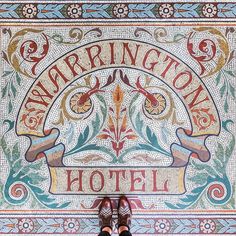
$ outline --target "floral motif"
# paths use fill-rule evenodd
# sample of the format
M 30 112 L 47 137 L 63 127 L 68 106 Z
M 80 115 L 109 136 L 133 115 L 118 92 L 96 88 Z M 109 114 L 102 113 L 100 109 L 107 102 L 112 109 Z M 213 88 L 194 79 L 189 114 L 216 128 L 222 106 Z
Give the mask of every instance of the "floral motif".
M 115 107 L 115 112 L 111 106 L 109 110 L 113 113 L 109 115 L 108 122 L 108 129 L 103 129 L 104 134 L 103 132 L 102 134 L 97 136 L 98 138 L 103 139 L 111 139 L 112 147 L 114 151 L 115 149 L 116 155 L 116 156 L 120 156 L 119 155 L 124 146 L 126 139 L 131 140 L 137 139 L 137 135 L 134 134 L 132 129 L 128 129 L 128 123 L 127 119 L 126 108 L 121 109 L 124 98 L 124 92 L 118 84 L 113 92 L 113 100 Z
M 70 18 L 77 18 L 81 17 L 82 13 L 82 9 L 80 4 L 71 4 L 67 9 L 67 13 Z
M 171 17 L 174 13 L 174 9 L 172 5 L 170 4 L 161 4 L 159 8 L 159 15 L 163 18 L 167 18 Z
M 74 219 L 74 218 L 72 219 L 68 218 L 70 219 L 66 219 L 63 224 L 63 226 L 66 232 L 71 233 L 77 233 L 80 227 L 80 225 L 78 221 L 79 220 Z
M 22 9 L 22 13 L 25 18 L 33 18 L 37 15 L 38 11 L 37 6 L 34 4 L 25 4 Z
M 70 102 L 70 106 L 71 110 L 77 114 L 81 114 L 85 113 L 91 109 L 92 103 L 90 98 L 88 99 L 84 102 L 80 102 L 82 95 L 84 95 L 84 93 L 80 92 L 75 94 L 71 97 Z
M 158 233 L 167 233 L 170 229 L 170 222 L 168 220 L 164 219 L 159 219 L 161 220 L 157 220 L 155 224 L 155 228 Z
M 32 231 L 34 228 L 34 222 L 30 219 L 25 218 L 20 220 L 19 221 L 18 226 L 20 231 L 24 233 L 28 233 Z
M 214 221 L 210 219 L 207 219 L 203 220 L 200 224 L 200 228 L 203 233 L 213 233 L 216 228 L 216 225 Z
M 115 17 L 119 18 L 123 18 L 127 16 L 129 11 L 128 6 L 125 4 L 116 4 L 113 9 L 113 13 Z
M 216 6 L 217 5 L 211 4 L 205 4 L 202 9 L 202 11 L 203 15 L 210 18 L 216 16 L 218 10 Z
M 156 98 L 157 103 L 154 106 L 152 103 L 149 99 L 146 99 L 145 102 L 145 109 L 149 114 L 154 115 L 158 115 L 160 114 L 165 110 L 166 106 L 166 101 L 163 95 L 159 93 L 156 93 L 152 95 Z

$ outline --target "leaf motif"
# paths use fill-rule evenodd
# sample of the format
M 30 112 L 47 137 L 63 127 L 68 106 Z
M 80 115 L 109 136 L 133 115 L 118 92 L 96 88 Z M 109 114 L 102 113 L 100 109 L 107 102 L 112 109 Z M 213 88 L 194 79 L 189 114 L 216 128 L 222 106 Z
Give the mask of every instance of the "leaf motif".
M 91 89 L 91 75 L 88 76 L 84 78 L 86 86 L 90 87 Z
M 231 76 L 234 77 L 235 76 L 233 72 L 232 71 L 224 70 L 224 72 L 225 72 Z
M 138 113 L 135 119 L 136 128 L 139 134 L 143 133 L 142 132 L 143 124 L 143 122 L 140 117 L 140 113 Z
M 108 126 L 110 131 L 114 133 L 115 131 L 115 126 L 112 118 L 110 114 L 108 120 Z
M 73 123 L 71 126 L 72 128 L 70 133 L 68 137 L 68 143 L 71 143 L 73 139 L 74 135 L 74 128 Z
M 111 75 L 109 76 L 105 85 L 101 87 L 103 88 L 108 86 L 114 82 L 115 80 L 115 74 L 114 76 L 115 71 L 113 74 L 113 76 Z
M 83 139 L 84 143 L 88 138 L 89 134 L 89 126 L 87 126 L 84 131 L 83 135 Z
M 98 113 L 96 113 L 96 116 L 94 121 L 92 121 L 93 133 L 94 134 L 98 132 L 100 128 L 100 119 Z
M 5 154 L 5 151 L 8 147 L 5 139 L 4 136 L 1 138 L 1 140 L 0 144 Z M 8 158 L 8 156 L 5 157 Z
M 225 112 L 229 112 L 228 111 L 229 108 L 227 99 L 226 99 L 224 104 L 224 108 Z
M 80 162 L 84 163 L 82 164 L 87 164 L 91 162 L 102 160 L 103 160 L 105 159 L 100 156 L 101 155 L 92 154 L 90 155 L 88 155 L 84 157 L 81 159 L 75 159 L 75 161 Z
M 174 205 L 170 203 L 166 202 L 165 201 L 165 205 L 171 209 L 177 209 L 179 208 Z
M 229 144 L 226 148 L 225 153 L 225 160 L 226 158 L 225 162 L 227 162 L 231 156 L 233 152 L 235 145 L 235 140 L 234 135 L 233 137 Z
M 234 53 L 235 55 L 235 50 L 232 50 L 229 56 L 228 62 L 226 63 L 230 63 L 232 60 L 233 59 L 235 58 Z
M 22 165 L 22 160 L 21 159 L 17 159 L 14 163 L 12 167 L 15 172 L 17 172 L 21 169 Z
M 8 47 L 7 52 L 8 57 L 11 62 L 12 62 L 12 57 L 13 53 L 17 50 L 18 44 L 20 41 L 20 39 L 16 39 L 18 40 L 11 40 L 11 41 Z
M 193 183 L 200 185 L 198 184 L 203 184 L 207 181 L 207 177 L 210 176 L 206 173 L 202 173 L 198 174 L 192 177 L 188 178 L 190 181 L 195 182 Z
M 3 75 L 1 76 L 4 77 L 5 77 L 13 73 L 13 71 L 4 71 Z
M 13 146 L 12 153 L 12 160 L 14 161 L 20 158 L 20 153 L 18 143 L 17 143 Z
M 21 78 L 19 74 L 17 72 L 16 75 L 16 80 L 19 86 L 21 85 Z
M 3 50 L 2 53 L 3 54 L 2 57 L 9 65 L 9 61 L 5 52 Z
M 35 196 L 40 203 L 49 208 L 55 209 L 56 208 L 63 208 L 69 205 L 70 203 L 71 202 L 66 202 L 62 204 L 56 203 L 51 203 L 56 201 L 55 200 L 54 198 L 50 198 L 48 194 L 45 194 L 43 190 L 40 188 L 34 185 L 32 185 L 31 180 L 27 175 L 28 180 L 26 181 L 28 186 L 31 188 L 32 192 L 34 192 Z
M 152 131 L 151 130 L 147 125 L 146 130 L 147 138 L 148 138 L 151 143 L 152 143 Z
M 38 18 L 42 19 L 43 18 L 55 18 L 53 19 L 57 18 L 59 19 L 64 17 L 61 12 L 62 7 L 63 9 L 63 4 L 38 4 L 38 15 L 37 13 Z
M 222 160 L 224 159 L 224 149 L 222 145 L 223 144 L 217 143 L 218 144 L 216 152 L 215 151 L 217 159 Z
M 34 184 L 38 184 L 48 179 L 45 177 L 40 176 L 38 173 L 34 173 L 32 172 L 27 175 L 31 180 L 31 183 Z
M 75 147 L 75 148 L 72 149 L 77 149 L 79 147 L 83 146 L 83 145 L 87 139 L 89 134 L 89 126 L 87 126 L 84 131 L 83 133 L 80 133 L 77 143 Z
M 124 96 L 124 92 L 123 91 L 119 85 L 118 84 L 113 92 L 113 102 L 114 102 L 116 106 L 120 106 L 123 101 Z
M 194 161 L 191 162 L 195 169 L 196 169 L 200 171 L 204 171 L 204 170 L 208 172 L 211 176 L 217 176 L 218 174 L 211 166 L 204 164 L 199 164 Z
M 180 200 L 187 203 L 188 202 L 194 202 L 196 198 L 196 195 L 192 195 L 188 194 L 188 196 L 187 194 L 185 198 L 181 198 Z
M 222 125 L 223 129 L 232 134 L 228 127 L 229 124 L 233 124 L 234 123 L 233 120 L 228 119 L 224 121 L 222 121 Z
M 100 150 L 100 147 L 96 145 L 98 144 L 89 144 L 91 145 L 87 145 L 79 149 L 81 150 L 78 151 L 83 152 L 81 151 L 94 150 Z
M 146 76 L 145 81 L 145 86 L 143 87 L 149 86 L 151 82 L 152 79 L 150 78 L 152 77 Z
M 220 81 L 222 72 L 220 71 L 216 77 L 216 85 L 218 85 Z
M 29 166 L 30 168 L 35 170 L 39 171 L 43 164 L 43 161 L 39 161 L 38 163 L 31 163 L 33 164 Z
M 130 83 L 130 82 L 126 74 L 124 74 L 122 70 L 119 70 L 120 76 L 120 77 L 123 82 L 124 83 L 129 86 L 133 88 L 134 88 Z
M 125 137 L 130 140 L 133 140 L 137 138 L 139 136 L 132 134 L 128 135 L 125 136 Z
M 216 68 L 215 66 L 214 69 L 213 69 L 206 75 L 204 77 L 210 76 L 221 70 L 225 64 L 227 60 L 227 55 L 221 55 L 218 60 Z
M 225 80 L 223 85 L 220 89 L 220 95 L 222 98 L 224 94 L 226 89 L 226 83 Z
M 6 95 L 8 84 L 6 84 L 2 89 L 2 97 L 3 99 Z
M 235 88 L 230 84 L 232 83 L 229 83 L 229 87 L 231 95 L 235 98 Z
M 164 143 L 168 143 L 168 136 L 170 136 L 170 132 L 168 130 L 165 126 L 162 126 L 161 131 L 162 141 L 163 139 Z
M 3 124 L 7 124 L 8 126 L 8 128 L 6 132 L 8 132 L 14 128 L 14 124 L 15 122 L 8 119 L 5 119 L 3 122 Z
M 121 132 L 125 132 L 127 128 L 127 115 L 125 114 L 123 118 L 122 124 L 121 127 Z
M 213 159 L 213 161 L 215 165 L 214 166 L 216 170 L 220 173 L 224 172 L 223 171 L 224 166 L 223 166 L 222 162 L 218 159 Z
M 16 89 L 12 81 L 11 83 L 11 90 L 14 97 L 16 97 L 17 90 Z
M 97 138 L 102 139 L 107 139 L 111 136 L 107 134 L 100 134 L 102 135 L 98 135 Z
M 155 134 L 154 134 L 151 130 L 147 125 L 146 129 L 146 132 L 148 140 L 150 141 L 153 146 L 161 149 L 161 148 L 157 140 L 157 138 Z
M 37 33 L 43 32 L 43 30 L 41 30 L 30 28 L 26 28 L 24 29 L 19 31 L 15 34 L 13 34 L 15 35 L 11 38 L 14 39 L 17 37 L 26 35 L 28 32 Z
M 11 112 L 13 108 L 12 102 L 13 101 L 9 100 L 8 107 L 8 113 L 12 113 Z
M 151 164 L 153 160 L 154 159 L 151 159 L 148 155 L 141 154 L 133 156 L 134 159 L 142 162 L 146 162 Z
M 26 71 L 22 71 L 21 68 L 20 63 L 17 57 L 14 55 L 11 61 L 11 63 L 14 69 L 18 72 L 30 78 L 31 78 L 33 77 L 29 75 Z
M 173 38 L 173 41 L 176 42 L 177 42 L 182 39 L 186 37 L 185 35 L 181 34 L 175 34 Z
M 156 151 L 152 146 L 145 144 L 138 144 L 137 148 L 135 149 L 140 150 L 145 150 L 152 151 Z
M 84 12 L 83 13 L 83 17 L 86 18 L 110 18 L 111 16 L 107 13 L 106 9 L 111 5 L 107 4 L 84 4 L 83 7 Z

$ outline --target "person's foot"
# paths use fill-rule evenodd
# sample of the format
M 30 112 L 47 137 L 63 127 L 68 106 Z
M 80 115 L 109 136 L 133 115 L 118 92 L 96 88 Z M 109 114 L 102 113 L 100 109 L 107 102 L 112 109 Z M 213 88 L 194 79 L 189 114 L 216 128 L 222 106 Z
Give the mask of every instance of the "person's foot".
M 123 197 L 120 197 L 118 207 L 118 229 L 119 233 L 120 233 L 125 230 L 130 230 L 131 223 L 131 219 L 132 213 L 130 204 L 128 200 L 125 196 L 121 196 Z
M 101 231 L 108 231 L 110 234 L 112 230 L 112 217 L 113 211 L 112 204 L 110 198 L 106 197 L 102 200 L 99 210 L 99 224 L 101 228 Z

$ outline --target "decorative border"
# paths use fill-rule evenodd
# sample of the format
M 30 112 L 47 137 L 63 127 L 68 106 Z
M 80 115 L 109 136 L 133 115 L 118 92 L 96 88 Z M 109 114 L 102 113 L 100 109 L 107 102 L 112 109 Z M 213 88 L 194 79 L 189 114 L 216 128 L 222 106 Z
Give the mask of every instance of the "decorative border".
M 85 3 L 72 2 L 66 3 L 50 3 L 46 2 L 42 3 L 29 2 L 25 3 L 4 3 L 0 2 L 0 20 L 9 19 L 23 19 L 32 20 L 63 19 L 79 21 L 83 20 L 106 19 L 112 20 L 117 19 L 121 20 L 130 19 L 128 20 L 137 19 L 160 19 L 164 20 L 167 19 L 171 20 L 188 19 L 236 19 L 236 2 L 228 3 L 203 2 L 201 3 L 192 2 L 180 3 L 170 3 L 166 2 L 158 3 L 153 3 L 149 2 L 145 3 L 129 3 L 125 2 L 121 3 L 95 3 L 91 4 Z
M 131 232 L 137 235 L 178 234 L 178 235 L 195 234 L 236 234 L 236 217 L 220 217 L 205 215 L 207 216 L 191 217 L 187 218 L 180 215 L 175 217 L 171 216 L 165 216 L 161 215 L 158 217 L 136 218 L 132 220 Z M 9 217 L 0 218 L 0 234 L 25 234 L 23 235 L 32 234 L 55 234 L 68 235 L 72 234 L 89 235 L 95 235 L 99 232 L 98 219 L 93 217 L 76 217 L 68 215 L 69 216 L 57 217 Z

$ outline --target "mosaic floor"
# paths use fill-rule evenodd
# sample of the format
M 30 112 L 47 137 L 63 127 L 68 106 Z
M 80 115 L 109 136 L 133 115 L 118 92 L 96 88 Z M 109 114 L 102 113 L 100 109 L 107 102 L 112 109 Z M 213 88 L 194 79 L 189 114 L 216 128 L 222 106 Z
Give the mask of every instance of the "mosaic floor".
M 124 194 L 129 198 L 134 213 L 131 230 L 134 235 L 145 235 L 236 234 L 236 159 L 235 144 L 236 100 L 235 96 L 236 80 L 236 2 L 177 1 L 171 2 L 151 1 L 136 2 L 124 1 L 59 1 L 0 1 L 0 43 L 1 51 L 0 156 L 1 173 L 0 182 L 0 235 L 32 235 L 36 234 L 69 235 L 96 235 L 99 231 L 97 215 L 100 202 L 104 196 L 110 196 L 116 209 L 119 196 Z

